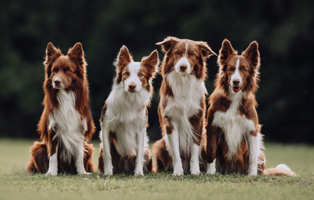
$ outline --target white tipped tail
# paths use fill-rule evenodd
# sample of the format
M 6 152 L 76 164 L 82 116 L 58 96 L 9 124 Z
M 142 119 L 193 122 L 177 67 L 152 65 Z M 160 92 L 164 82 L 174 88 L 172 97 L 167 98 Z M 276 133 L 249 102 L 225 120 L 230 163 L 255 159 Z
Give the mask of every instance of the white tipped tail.
M 291 170 L 287 165 L 283 164 L 278 164 L 276 168 L 273 168 L 265 169 L 263 172 L 264 175 L 281 175 L 292 176 L 296 176 L 296 173 L 292 171 Z

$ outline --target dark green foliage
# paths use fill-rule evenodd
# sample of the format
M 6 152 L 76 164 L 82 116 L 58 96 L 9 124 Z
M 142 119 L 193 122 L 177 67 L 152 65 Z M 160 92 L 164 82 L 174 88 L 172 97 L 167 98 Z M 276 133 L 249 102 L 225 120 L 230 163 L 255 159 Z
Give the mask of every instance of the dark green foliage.
M 275 140 L 281 142 L 301 142 L 314 143 L 313 108 L 314 96 L 312 87 L 314 36 L 314 11 L 313 1 L 300 0 L 288 1 L 279 0 L 233 1 L 146 1 L 142 0 L 130 1 L 112 0 L 106 1 L 88 0 L 52 1 L 18 0 L 6 1 L 0 0 L 0 6 L 0 110 L 0 136 L 19 137 L 37 137 L 36 126 L 42 111 L 41 102 L 43 98 L 42 83 L 44 81 L 43 58 L 47 43 L 51 42 L 65 52 L 77 42 L 82 42 L 87 57 L 91 104 L 94 120 L 99 130 L 98 120 L 100 116 L 102 106 L 110 91 L 115 73 L 115 69 L 112 64 L 120 48 L 123 44 L 127 46 L 133 54 L 135 60 L 139 61 L 143 56 L 147 56 L 154 49 L 158 49 L 161 61 L 163 55 L 155 43 L 161 41 L 167 36 L 173 36 L 206 41 L 217 54 L 220 48 L 222 40 L 226 38 L 230 40 L 234 48 L 241 52 L 248 46 L 251 41 L 256 40 L 259 44 L 261 55 L 261 77 L 260 88 L 257 93 L 257 99 L 259 103 L 258 114 L 263 125 L 262 133 L 266 135 L 266 140 Z M 161 80 L 160 75 L 154 80 L 155 94 L 149 113 L 150 128 L 148 129 L 151 141 L 160 137 L 160 132 L 157 114 L 157 109 L 159 98 L 158 92 Z M 213 81 L 218 70 L 215 57 L 211 57 L 208 62 L 209 76 L 206 85 L 209 93 L 213 92 Z

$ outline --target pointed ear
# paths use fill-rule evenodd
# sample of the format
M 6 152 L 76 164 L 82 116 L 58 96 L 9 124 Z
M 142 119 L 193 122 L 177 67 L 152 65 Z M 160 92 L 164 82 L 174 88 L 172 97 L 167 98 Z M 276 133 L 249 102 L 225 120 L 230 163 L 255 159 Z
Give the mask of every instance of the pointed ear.
M 172 49 L 172 48 L 179 40 L 178 38 L 174 37 L 169 37 L 169 36 L 166 38 L 161 42 L 156 43 L 156 45 L 161 45 L 162 51 L 165 53 Z
M 158 52 L 159 51 L 155 50 L 147 57 L 143 57 L 141 61 L 141 65 L 145 67 L 153 76 L 154 74 L 154 73 L 158 71 L 158 68 L 159 60 Z
M 128 48 L 124 45 L 120 48 L 120 50 L 117 57 L 115 64 L 118 67 L 120 67 L 125 65 L 131 62 L 132 61 L 132 57 L 129 52 Z
M 75 61 L 77 61 L 80 66 L 85 67 L 87 64 L 85 60 L 85 56 L 82 45 L 79 41 L 78 43 L 76 43 L 73 47 L 69 49 L 67 54 L 69 58 Z
M 54 59 L 60 56 L 61 54 L 61 53 L 60 49 L 57 49 L 50 41 L 47 46 L 46 51 L 45 61 L 44 63 L 45 65 L 49 63 Z
M 256 41 L 252 41 L 254 42 L 251 42 L 249 46 L 249 47 L 241 54 L 245 57 L 250 61 L 254 68 L 255 68 L 260 65 L 260 54 L 258 48 L 258 43 Z
M 223 66 L 226 62 L 229 56 L 232 55 L 237 55 L 237 53 L 233 48 L 229 40 L 225 39 L 222 44 L 222 46 L 219 52 L 218 60 L 218 64 L 221 66 Z
M 213 51 L 212 50 L 208 45 L 206 42 L 198 42 L 198 45 L 201 51 L 201 55 L 202 54 L 204 58 L 209 58 L 210 56 L 215 55 L 217 56 L 217 54 Z

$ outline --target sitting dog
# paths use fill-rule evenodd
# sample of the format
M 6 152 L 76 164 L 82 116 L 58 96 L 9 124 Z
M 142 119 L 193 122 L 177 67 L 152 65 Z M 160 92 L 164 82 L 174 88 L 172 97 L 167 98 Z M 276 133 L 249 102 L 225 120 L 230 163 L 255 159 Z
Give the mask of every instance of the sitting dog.
M 207 169 L 207 174 L 213 174 L 216 172 L 223 174 L 236 173 L 252 175 L 262 174 L 267 175 L 281 174 L 294 176 L 295 174 L 285 165 L 278 165 L 277 168 L 266 169 L 266 163 L 265 156 L 263 152 L 263 137 L 260 132 L 260 127 L 258 117 L 256 110 L 257 103 L 255 97 L 255 93 L 258 87 L 260 60 L 260 55 L 257 42 L 252 42 L 246 50 L 240 56 L 233 48 L 231 44 L 228 40 L 224 40 L 221 47 L 218 58 L 219 71 L 216 77 L 215 84 L 215 89 L 209 98 L 209 106 L 207 117 L 207 162 L 209 163 Z
M 205 98 L 207 91 L 204 82 L 206 78 L 206 61 L 211 55 L 216 55 L 206 43 L 201 41 L 200 42 L 184 39 L 179 39 L 175 37 L 168 37 L 156 44 L 162 46 L 162 50 L 165 54 L 161 67 L 161 72 L 163 79 L 160 90 L 160 101 L 158 111 L 160 124 L 163 138 L 153 145 L 153 152 L 155 156 L 157 166 L 156 170 L 173 171 L 173 175 L 177 176 L 189 172 L 195 175 L 200 174 L 200 164 L 199 159 L 201 151 L 200 145 L 204 137 L 203 137 L 206 107 Z
M 43 142 L 35 142 L 31 149 L 31 159 L 27 166 L 27 171 L 30 173 L 34 172 L 45 173 L 48 175 L 56 175 L 61 172 L 71 173 L 86 174 L 93 171 L 94 167 L 92 160 L 92 154 L 94 149 L 92 145 L 87 143 L 91 138 L 95 130 L 95 127 L 92 118 L 89 105 L 89 92 L 86 68 L 87 64 L 85 60 L 84 52 L 81 43 L 76 43 L 73 48 L 69 49 L 67 55 L 63 55 L 60 50 L 54 47 L 52 43 L 48 43 L 46 51 L 45 66 L 45 79 L 43 87 L 45 96 L 43 101 L 44 109 L 38 125 L 38 131 Z
M 141 62 L 134 62 L 126 46 L 122 46 L 115 62 L 116 70 L 117 74 L 110 94 L 106 101 L 101 113 L 100 124 L 101 128 L 100 137 L 102 141 L 99 158 L 98 170 L 106 175 L 111 175 L 114 173 L 130 173 L 134 171 L 135 176 L 148 172 L 152 170 L 152 163 L 151 154 L 148 145 L 148 139 L 146 131 L 148 118 L 147 106 L 149 106 L 153 91 L 152 80 L 158 70 L 159 58 L 156 50 L 151 53 L 148 57 L 143 57 Z

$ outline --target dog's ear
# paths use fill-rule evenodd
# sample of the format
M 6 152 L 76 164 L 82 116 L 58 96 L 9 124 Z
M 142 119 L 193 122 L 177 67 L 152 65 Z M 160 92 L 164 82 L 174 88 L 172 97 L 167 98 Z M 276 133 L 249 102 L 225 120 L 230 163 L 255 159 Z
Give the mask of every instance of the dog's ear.
M 172 37 L 168 36 L 168 37 L 163 40 L 164 41 L 158 42 L 157 41 L 156 45 L 161 45 L 162 51 L 165 53 L 172 49 L 175 44 L 179 41 L 179 39 L 175 37 Z
M 77 42 L 73 47 L 69 49 L 67 53 L 68 57 L 74 61 L 76 61 L 80 66 L 85 67 L 86 67 L 87 63 L 86 64 L 85 56 L 82 45 L 80 42 Z
M 156 72 L 158 71 L 159 60 L 158 51 L 156 50 L 154 50 L 149 56 L 145 57 L 143 57 L 141 61 L 141 65 L 145 67 L 149 72 L 153 77 L 155 73 Z
M 217 54 L 210 48 L 206 42 L 204 42 L 200 41 L 202 42 L 197 42 L 198 45 L 202 55 L 205 58 L 209 58 L 210 56 L 215 55 L 217 56 Z
M 220 66 L 224 66 L 227 60 L 230 55 L 237 55 L 237 53 L 233 48 L 229 40 L 225 39 L 222 44 L 222 46 L 219 52 L 218 61 L 217 61 Z
M 47 46 L 46 51 L 45 61 L 44 63 L 45 65 L 49 63 L 54 59 L 60 56 L 61 54 L 61 53 L 60 49 L 57 49 L 50 41 Z
M 242 54 L 243 56 L 249 60 L 254 68 L 255 70 L 260 64 L 260 54 L 258 48 L 258 43 L 256 41 L 252 41 L 254 42 L 251 42 L 249 46 Z
M 121 67 L 131 62 L 132 61 L 132 57 L 129 52 L 128 48 L 124 45 L 120 48 L 120 50 L 117 57 L 116 62 L 114 63 L 117 67 Z

